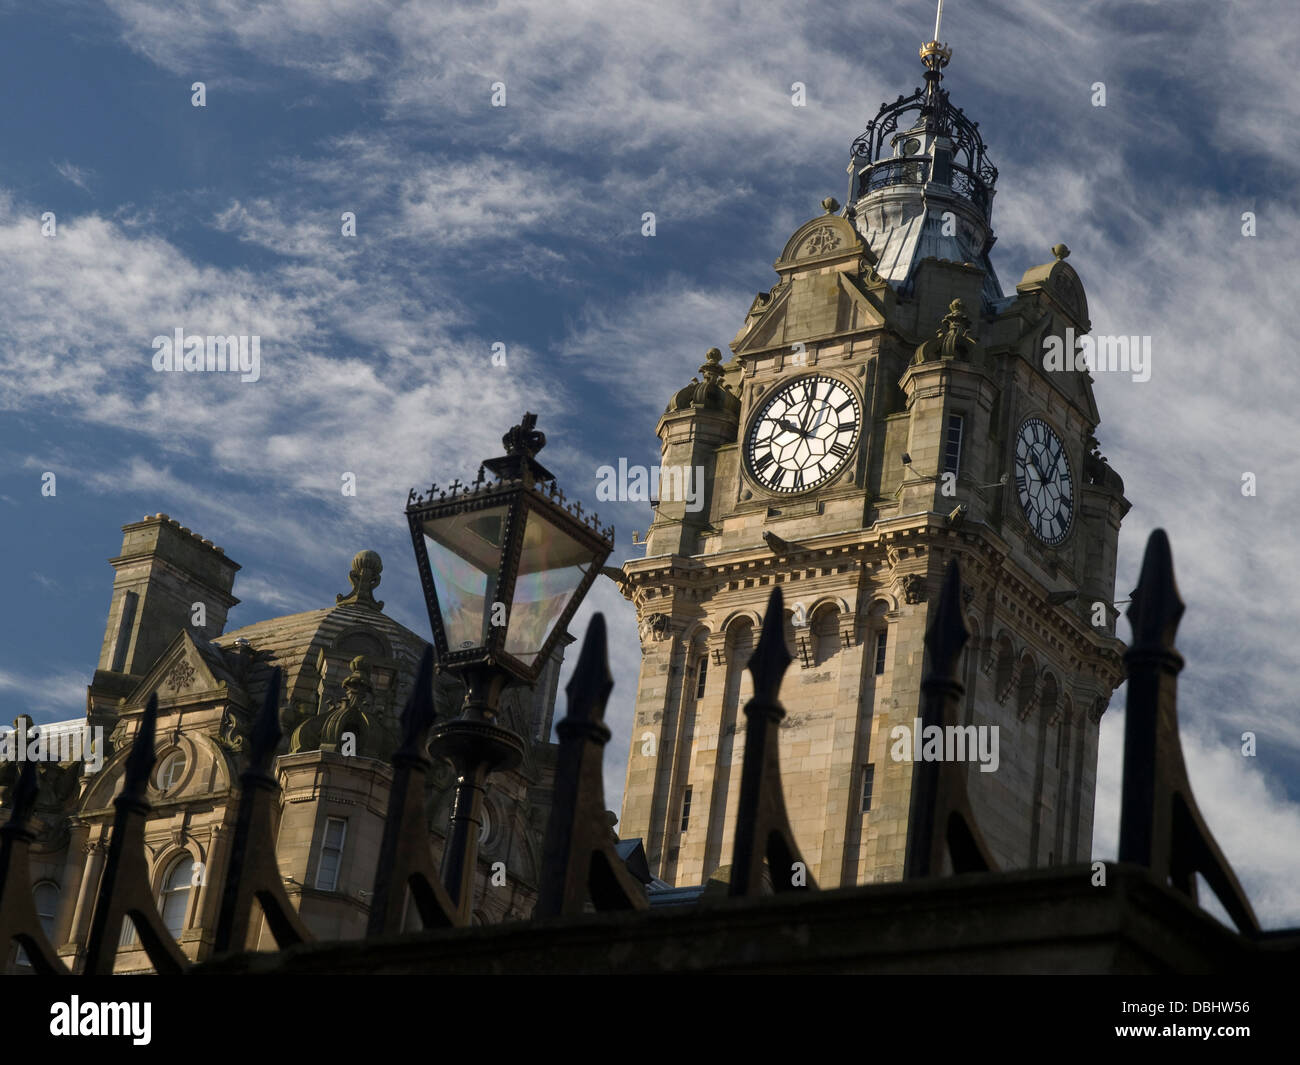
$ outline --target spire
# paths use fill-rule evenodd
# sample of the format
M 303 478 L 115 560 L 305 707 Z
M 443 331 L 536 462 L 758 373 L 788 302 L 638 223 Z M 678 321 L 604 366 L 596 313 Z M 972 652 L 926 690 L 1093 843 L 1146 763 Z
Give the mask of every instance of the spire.
M 909 291 L 916 266 L 926 258 L 973 264 L 983 270 L 986 281 L 980 302 L 988 307 L 1004 299 L 987 253 L 995 241 L 990 218 L 998 171 L 987 158 L 979 127 L 951 102 L 941 82 L 953 50 L 940 40 L 943 4 L 939 2 L 933 38 L 922 45 L 919 53 L 924 69 L 924 87 L 883 105 L 853 144 L 847 214 L 877 259 L 877 272 L 904 292 Z
M 919 55 L 926 69 L 925 77 L 927 98 L 933 101 L 938 92 L 938 84 L 942 79 L 942 70 L 951 61 L 952 49 L 939 41 L 943 8 L 943 0 L 938 0 L 938 6 L 933 39 L 922 44 Z

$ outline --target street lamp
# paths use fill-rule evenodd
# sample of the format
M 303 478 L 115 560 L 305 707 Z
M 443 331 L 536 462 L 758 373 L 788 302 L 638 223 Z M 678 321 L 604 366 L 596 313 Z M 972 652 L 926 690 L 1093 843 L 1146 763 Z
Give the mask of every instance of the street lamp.
M 437 668 L 457 674 L 467 686 L 461 717 L 437 725 L 431 732 L 429 749 L 450 759 L 458 772 L 449 837 L 443 860 L 443 880 L 463 919 L 468 919 L 486 775 L 518 766 L 523 754 L 523 739 L 495 722 L 500 693 L 511 682 L 534 684 L 613 547 L 613 526 L 601 528 L 594 514 L 584 514 L 581 503 L 566 504 L 553 475 L 533 457 L 545 444 L 545 435 L 535 429 L 536 415 L 529 413 L 502 438 L 507 454 L 484 462 L 473 485 L 432 486 L 423 495 L 411 490 L 406 511 L 436 648 Z M 495 483 L 486 481 L 485 470 L 495 475 Z

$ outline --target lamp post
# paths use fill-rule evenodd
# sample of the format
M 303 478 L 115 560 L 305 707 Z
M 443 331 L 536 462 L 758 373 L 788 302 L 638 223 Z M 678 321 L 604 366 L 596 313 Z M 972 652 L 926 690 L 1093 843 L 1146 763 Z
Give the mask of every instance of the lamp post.
M 523 739 L 495 722 L 500 694 L 508 683 L 534 684 L 613 547 L 613 526 L 601 528 L 594 514 L 584 514 L 581 503 L 566 504 L 553 475 L 534 456 L 545 444 L 545 435 L 535 428 L 536 416 L 529 413 L 502 438 L 506 455 L 483 462 L 474 484 L 434 485 L 422 494 L 410 491 L 406 511 L 434 640 L 438 670 L 455 673 L 465 684 L 466 694 L 460 717 L 436 725 L 431 733 L 429 751 L 451 759 L 457 774 L 450 829 L 442 867 L 443 882 L 463 922 L 468 920 L 478 848 L 478 834 L 486 776 L 518 765 L 524 753 Z

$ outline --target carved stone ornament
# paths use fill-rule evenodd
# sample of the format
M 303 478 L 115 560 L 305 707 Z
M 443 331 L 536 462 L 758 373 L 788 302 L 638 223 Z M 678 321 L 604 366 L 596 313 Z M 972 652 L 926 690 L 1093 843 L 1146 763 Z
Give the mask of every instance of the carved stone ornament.
M 906 604 L 912 605 L 918 604 L 925 601 L 926 595 L 926 585 L 925 578 L 919 574 L 907 574 L 902 579 L 902 585 Z
M 217 741 L 223 748 L 234 753 L 243 751 L 247 738 L 240 717 L 232 710 L 227 708 L 224 714 Z
M 916 351 L 914 362 L 919 363 L 939 359 L 967 358 L 976 344 L 975 338 L 969 331 L 972 321 L 966 313 L 963 301 L 955 298 L 949 305 L 949 309 L 933 339 L 925 342 Z
M 843 239 L 833 226 L 828 224 L 817 227 L 806 239 L 803 246 L 803 254 L 815 256 L 826 254 L 840 247 Z
M 640 638 L 642 643 L 651 642 L 660 642 L 667 637 L 670 627 L 670 619 L 667 614 L 659 613 L 651 613 L 642 618 L 638 625 Z
M 336 605 L 360 605 L 382 610 L 384 604 L 373 597 L 373 591 L 381 581 L 382 563 L 380 556 L 372 550 L 362 550 L 354 556 L 349 574 L 352 590 L 348 595 L 340 594 L 336 595 Z
M 166 676 L 165 681 L 166 687 L 173 692 L 178 692 L 188 689 L 192 685 L 196 675 L 196 671 L 193 665 L 183 658 L 178 660 Z

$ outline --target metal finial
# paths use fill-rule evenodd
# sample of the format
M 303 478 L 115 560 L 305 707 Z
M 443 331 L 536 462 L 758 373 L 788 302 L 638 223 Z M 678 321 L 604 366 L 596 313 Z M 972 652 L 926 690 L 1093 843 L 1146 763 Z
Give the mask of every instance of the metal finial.
M 747 665 L 753 679 L 754 699 L 760 702 L 769 703 L 777 700 L 783 676 L 793 660 L 786 643 L 784 629 L 784 606 L 782 589 L 778 586 L 772 589 L 758 642 Z
M 608 663 L 606 625 L 603 613 L 596 612 L 590 621 L 579 658 L 571 678 L 565 688 L 569 703 L 568 719 L 584 721 L 603 722 L 607 700 L 614 685 Z
M 155 743 L 158 699 L 156 692 L 150 695 L 141 718 L 141 722 L 133 741 L 132 749 L 125 763 L 125 776 L 122 795 L 139 799 L 144 796 L 149 778 L 156 761 Z
M 926 82 L 932 89 L 942 77 L 941 70 L 951 60 L 952 50 L 940 42 L 940 35 L 943 5 L 943 0 L 939 0 L 933 40 L 922 44 L 919 55 L 927 69 Z
M 250 738 L 250 770 L 261 775 L 269 775 L 276 749 L 282 736 L 282 732 L 279 720 L 279 695 L 281 688 L 282 668 L 277 666 L 271 672 L 261 709 L 254 723 Z
M 20 827 L 25 826 L 34 805 L 39 786 L 37 774 L 37 764 L 34 759 L 28 758 L 22 760 L 16 787 L 11 798 L 12 807 L 10 823 Z
M 962 650 L 969 638 L 969 632 L 962 614 L 961 601 L 961 580 L 958 562 L 954 559 L 948 565 L 936 610 L 925 635 L 925 644 L 930 656 L 931 673 L 949 679 L 957 679 L 956 674 L 957 663 Z
M 403 739 L 400 753 L 427 758 L 427 748 L 426 739 L 428 731 L 432 726 L 436 715 L 432 691 L 433 665 L 433 646 L 426 644 L 417 671 L 415 683 L 401 716 Z
M 1151 532 L 1145 552 L 1139 581 L 1127 613 L 1133 632 L 1132 647 L 1171 650 L 1174 645 L 1175 634 L 1185 606 L 1179 595 L 1173 571 L 1171 549 L 1167 535 L 1162 528 Z

